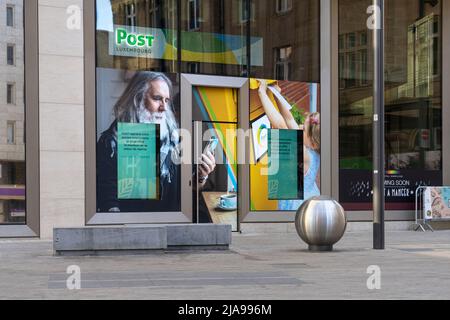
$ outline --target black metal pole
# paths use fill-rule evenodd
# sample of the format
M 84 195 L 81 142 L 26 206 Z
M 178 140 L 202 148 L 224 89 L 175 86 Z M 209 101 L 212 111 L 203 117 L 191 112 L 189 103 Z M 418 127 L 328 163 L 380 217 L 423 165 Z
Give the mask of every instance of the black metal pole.
M 374 29 L 374 114 L 373 137 L 373 164 L 374 168 L 373 183 L 373 201 L 374 219 L 373 230 L 374 250 L 385 250 L 385 227 L 384 223 L 385 197 L 385 132 L 384 93 L 384 0 L 374 0 L 376 19 L 376 26 Z

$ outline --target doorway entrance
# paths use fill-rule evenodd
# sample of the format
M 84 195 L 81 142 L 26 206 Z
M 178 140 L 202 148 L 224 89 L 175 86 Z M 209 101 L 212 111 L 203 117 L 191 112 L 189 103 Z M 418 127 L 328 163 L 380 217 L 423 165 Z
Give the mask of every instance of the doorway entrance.
M 222 87 L 192 86 L 193 141 L 194 149 L 193 156 L 194 174 L 197 178 L 193 180 L 193 204 L 194 222 L 201 223 L 230 224 L 234 232 L 238 231 L 239 203 L 238 193 L 239 189 L 239 176 L 237 135 L 238 125 L 238 90 L 234 88 Z M 212 157 L 215 161 L 215 169 L 206 177 L 202 175 L 202 166 L 206 165 L 202 157 Z

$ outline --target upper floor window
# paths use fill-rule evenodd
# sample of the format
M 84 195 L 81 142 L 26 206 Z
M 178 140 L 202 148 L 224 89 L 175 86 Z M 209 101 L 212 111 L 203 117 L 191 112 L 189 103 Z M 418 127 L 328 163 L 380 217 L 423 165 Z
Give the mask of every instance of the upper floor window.
M 15 85 L 11 83 L 8 83 L 7 86 L 7 95 L 6 93 L 7 99 L 7 104 L 15 104 Z
M 159 24 L 160 15 L 159 14 L 160 9 L 159 8 L 159 1 L 157 0 L 150 0 L 149 8 L 149 12 L 150 22 L 151 26 L 158 26 Z
M 200 0 L 189 0 L 188 5 L 188 29 L 189 31 L 196 30 L 200 28 Z
M 279 14 L 285 13 L 291 10 L 292 8 L 292 0 L 277 0 L 276 3 L 276 12 Z
M 170 1 L 165 1 L 164 4 L 163 10 L 165 18 L 164 26 L 168 28 L 171 28 L 176 29 L 177 27 L 177 21 L 176 21 L 178 16 L 177 5 L 177 1 L 175 0 L 168 0 Z
M 292 54 L 292 46 L 285 46 L 287 47 L 276 48 L 275 59 L 276 59 L 275 64 L 275 78 L 281 80 L 288 80 L 291 70 L 290 71 L 291 67 L 292 60 L 291 62 Z
M 7 45 L 7 64 L 12 66 L 15 65 L 15 49 L 14 45 L 9 45 L 11 44 Z
M 6 10 L 6 25 L 9 27 L 13 27 L 14 25 L 14 7 L 10 5 L 7 5 Z
M 339 59 L 340 81 L 340 87 L 341 89 L 353 87 L 360 87 L 369 85 L 368 77 L 369 67 L 368 53 L 370 49 L 368 43 L 368 34 L 366 30 L 356 31 L 339 35 Z
M 197 74 L 200 73 L 200 63 L 198 62 L 189 62 L 188 65 L 188 72 L 193 74 Z
M 12 145 L 15 144 L 15 123 L 10 121 L 8 121 L 7 126 L 7 144 L 8 144 Z
M 133 29 L 135 28 L 137 24 L 136 17 L 136 8 L 134 3 L 130 3 L 125 6 L 125 17 L 126 25 L 132 27 Z
M 362 46 L 366 46 L 368 44 L 367 41 L 367 32 L 363 31 L 365 32 L 361 32 L 360 35 L 360 45 Z
M 353 48 L 355 47 L 357 42 L 356 41 L 356 33 L 352 32 L 352 33 L 347 34 L 347 45 L 349 49 Z
M 251 22 L 255 20 L 255 4 L 252 0 L 250 3 L 250 8 L 247 0 L 239 0 L 238 3 L 238 11 L 239 23 L 247 23 L 250 17 Z

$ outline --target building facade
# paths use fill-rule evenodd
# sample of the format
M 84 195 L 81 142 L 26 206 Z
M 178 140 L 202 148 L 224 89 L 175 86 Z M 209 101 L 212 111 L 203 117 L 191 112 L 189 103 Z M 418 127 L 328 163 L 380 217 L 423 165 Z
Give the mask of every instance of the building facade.
M 165 223 L 231 223 L 235 231 L 256 228 L 292 230 L 295 212 L 305 199 L 322 194 L 331 196 L 344 205 L 350 222 L 371 222 L 372 202 L 373 32 L 369 27 L 371 0 L 96 0 L 57 1 L 1 0 L 0 18 L 0 237 L 30 237 L 51 238 L 55 227 Z M 406 224 L 414 221 L 415 191 L 419 186 L 450 186 L 450 95 L 446 89 L 450 83 L 450 5 L 447 0 L 386 0 L 385 25 L 386 220 Z M 144 115 L 149 101 L 165 95 L 167 100 L 160 111 L 163 123 Z M 206 178 L 197 159 L 212 150 L 216 164 Z M 169 90 L 156 94 L 155 81 Z M 264 173 L 275 164 L 276 173 Z M 174 155 L 183 159 L 177 165 Z
M 0 97 L 1 112 L 0 121 L 1 138 L 0 143 L 0 200 L 0 223 L 25 222 L 25 159 L 24 136 L 24 59 L 23 20 L 22 16 L 23 8 L 23 1 L 10 1 L 2 10 L 0 31 L 3 36 L 0 41 L 1 52 L 0 63 L 1 72 L 0 81 L 1 90 Z

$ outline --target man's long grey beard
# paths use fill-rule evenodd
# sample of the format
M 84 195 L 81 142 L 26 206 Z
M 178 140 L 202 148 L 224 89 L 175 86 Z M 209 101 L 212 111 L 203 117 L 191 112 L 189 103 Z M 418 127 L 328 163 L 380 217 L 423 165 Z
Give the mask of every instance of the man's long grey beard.
M 143 107 L 141 107 L 138 112 L 138 117 L 139 123 L 143 123 L 152 124 L 157 122 L 155 119 L 155 114 L 150 112 L 147 108 Z M 169 137 L 169 129 L 168 120 L 166 116 L 164 122 L 160 124 L 160 136 L 161 142 L 168 140 L 170 140 Z

